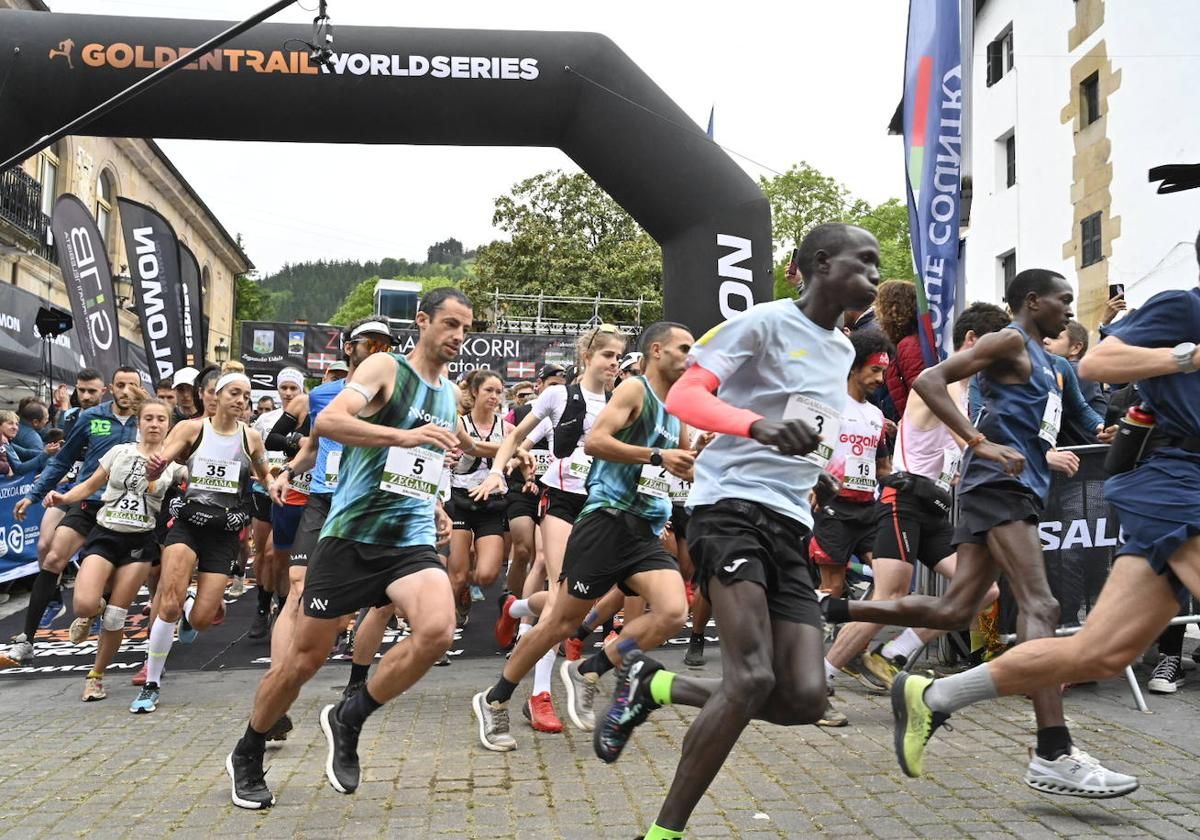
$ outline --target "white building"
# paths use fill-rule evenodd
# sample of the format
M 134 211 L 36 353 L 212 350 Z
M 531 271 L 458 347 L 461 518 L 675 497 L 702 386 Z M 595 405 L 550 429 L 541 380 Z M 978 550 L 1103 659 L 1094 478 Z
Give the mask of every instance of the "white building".
M 1194 244 L 1200 224 L 1200 189 L 1159 196 L 1147 173 L 1154 165 L 1200 162 L 1200 7 L 1192 0 L 975 0 L 974 43 L 972 62 L 972 196 L 965 258 L 966 300 L 1002 301 L 1005 276 L 1028 267 L 1046 267 L 1062 272 L 1077 288 L 1076 318 L 1093 328 L 1098 321 L 1111 284 L 1124 283 L 1131 307 L 1163 288 L 1185 288 L 1197 282 Z

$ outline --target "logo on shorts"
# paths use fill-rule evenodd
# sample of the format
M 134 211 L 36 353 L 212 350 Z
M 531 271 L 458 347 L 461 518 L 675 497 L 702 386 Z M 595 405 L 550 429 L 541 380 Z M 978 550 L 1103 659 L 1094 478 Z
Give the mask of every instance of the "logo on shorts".
M 330 600 L 313 597 L 310 602 L 310 609 L 314 612 L 324 612 L 328 610 Z
M 724 571 L 731 574 L 735 573 L 742 565 L 748 562 L 748 560 L 744 558 L 740 558 L 733 561 L 728 565 L 723 567 Z
M 588 595 L 590 587 L 586 585 L 580 581 L 576 581 L 573 587 L 575 591 L 583 595 Z

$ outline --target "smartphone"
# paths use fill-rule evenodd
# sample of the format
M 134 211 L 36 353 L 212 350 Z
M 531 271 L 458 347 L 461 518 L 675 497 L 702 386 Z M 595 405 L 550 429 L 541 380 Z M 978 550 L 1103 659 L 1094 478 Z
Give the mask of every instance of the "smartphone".
M 1114 284 L 1109 284 L 1108 289 L 1108 295 L 1109 299 L 1119 296 L 1123 296 L 1125 293 L 1125 287 L 1123 283 L 1118 283 Z
M 794 272 L 798 271 L 798 263 L 799 249 L 793 249 L 789 265 L 789 271 Z

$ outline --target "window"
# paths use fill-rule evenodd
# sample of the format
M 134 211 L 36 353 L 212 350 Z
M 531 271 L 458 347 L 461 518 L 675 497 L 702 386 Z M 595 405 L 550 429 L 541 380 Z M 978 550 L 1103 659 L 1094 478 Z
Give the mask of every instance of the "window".
M 1015 133 L 1010 133 L 1004 142 L 1006 175 L 1005 182 L 1007 187 L 1012 188 L 1016 183 L 1016 162 L 1015 139 Z
M 1099 73 L 1095 72 L 1082 81 L 1080 85 L 1080 90 L 1082 125 L 1085 127 L 1095 122 L 1100 118 L 1099 80 Z
M 47 216 L 51 215 L 57 193 L 59 163 L 58 145 L 50 149 L 44 150 L 41 157 L 39 180 L 42 189 L 41 198 L 41 212 Z
M 115 200 L 113 181 L 111 173 L 105 169 L 101 174 L 97 181 L 95 217 L 100 234 L 107 244 L 111 244 L 112 206 Z
M 1015 250 L 999 257 L 1003 290 L 1006 292 L 1016 273 L 1016 261 Z
M 987 83 L 989 87 L 996 83 L 1006 74 L 1012 70 L 1014 65 L 1013 40 L 1013 31 L 1011 25 L 988 45 L 986 54 L 987 60 Z
M 1081 237 L 1082 267 L 1086 267 L 1099 262 L 1103 259 L 1101 245 L 1101 212 L 1097 212 L 1081 220 Z

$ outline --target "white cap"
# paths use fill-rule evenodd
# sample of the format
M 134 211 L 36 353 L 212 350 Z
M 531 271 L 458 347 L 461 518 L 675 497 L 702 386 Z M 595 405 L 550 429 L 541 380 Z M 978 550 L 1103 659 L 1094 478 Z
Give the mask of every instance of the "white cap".
M 277 375 L 277 387 L 285 383 L 290 382 L 302 388 L 304 387 L 304 374 L 295 368 L 283 368 Z
M 391 338 L 391 332 L 387 324 L 382 321 L 369 321 L 358 326 L 353 329 L 350 334 L 350 339 L 354 339 L 365 334 L 380 334 Z
M 637 367 L 641 362 L 643 354 L 635 351 L 627 354 L 621 361 L 619 367 L 619 371 L 626 371 Z
M 198 370 L 192 367 L 184 367 L 175 371 L 172 383 L 172 388 L 177 388 L 184 385 L 193 385 L 199 373 Z

